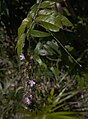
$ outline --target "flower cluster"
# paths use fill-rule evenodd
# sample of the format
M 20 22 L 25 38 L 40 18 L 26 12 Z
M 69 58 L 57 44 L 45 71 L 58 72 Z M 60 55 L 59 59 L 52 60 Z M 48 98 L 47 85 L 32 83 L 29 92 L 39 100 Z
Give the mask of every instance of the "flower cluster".
M 32 87 L 37 83 L 33 80 L 28 80 L 27 84 L 31 86 L 29 87 Z
M 33 95 L 29 94 L 29 92 L 27 92 L 24 94 L 23 101 L 24 103 L 28 105 L 30 105 L 32 102 L 32 96 Z

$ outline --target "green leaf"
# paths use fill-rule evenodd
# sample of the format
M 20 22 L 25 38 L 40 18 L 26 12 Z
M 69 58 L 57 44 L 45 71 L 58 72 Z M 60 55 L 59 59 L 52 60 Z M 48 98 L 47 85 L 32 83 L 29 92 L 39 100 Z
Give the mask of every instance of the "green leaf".
M 67 88 L 64 88 L 55 99 L 53 102 L 54 106 L 55 105 L 61 100 L 59 99 L 63 100 L 61 98 L 66 89 Z M 65 98 L 64 97 L 64 99 L 65 99 Z
M 38 57 L 37 56 L 36 61 L 40 64 L 38 65 L 45 67 L 43 68 L 47 69 L 47 65 Z
M 71 16 L 71 14 L 66 7 L 63 7 L 63 11 L 65 12 L 66 16 Z
M 73 26 L 73 24 L 64 16 L 62 16 L 61 19 L 62 24 L 65 26 L 70 27 L 68 26 Z
M 40 23 L 45 29 L 55 32 L 57 32 L 61 29 L 57 27 L 57 26 L 50 23 L 49 23 L 42 21 Z
M 55 112 L 50 115 L 56 114 L 54 115 L 73 115 L 74 114 L 75 115 L 79 113 L 77 112 L 71 112 L 67 111 L 69 112 L 63 111 L 59 112 Z
M 56 106 L 49 111 L 52 112 L 56 112 L 54 111 L 61 109 L 59 108 L 64 107 L 65 104 L 61 104 L 58 106 Z
M 39 56 L 42 45 L 42 44 L 43 43 L 39 42 L 36 47 L 34 51 L 34 59 L 38 62 L 40 66 L 42 66 L 46 69 L 47 69 L 47 65 L 43 62 Z
M 68 58 L 71 63 L 73 63 L 73 61 L 71 57 L 69 55 Z
M 70 53 L 74 48 L 73 47 L 69 45 L 65 45 L 65 47 Z
M 79 114 L 77 113 L 79 112 L 66 112 L 62 111 L 64 112 L 56 112 L 48 114 L 47 113 L 47 118 L 45 119 L 81 119 L 75 115 Z
M 59 76 L 59 69 L 55 67 L 52 67 L 50 68 L 54 75 L 56 80 L 58 80 Z
M 39 55 L 39 52 L 42 48 L 43 44 L 40 42 L 38 42 L 34 50 L 34 53 L 37 55 Z
M 31 30 L 30 32 L 31 36 L 36 37 L 47 37 L 51 35 L 48 33 L 37 30 Z
M 16 95 L 19 91 L 23 89 L 23 87 L 21 86 L 17 88 L 15 94 Z
M 18 113 L 22 115 L 22 114 L 25 115 L 35 115 L 35 112 L 28 111 L 30 110 L 28 109 L 20 109 Z
M 49 41 L 47 43 L 49 46 L 51 48 L 61 56 L 61 55 L 58 44 L 55 42 L 56 43 Z
M 16 47 L 17 49 L 18 56 L 20 56 L 22 52 L 22 49 L 24 45 L 26 34 L 24 33 L 19 37 L 18 38 L 20 39 L 18 39 Z
M 44 3 L 43 1 L 40 7 L 41 8 L 46 8 L 54 4 L 55 2 L 48 1 L 44 1 Z
M 36 18 L 36 22 L 40 23 L 45 29 L 55 32 L 57 32 L 61 29 L 59 28 L 62 28 L 62 26 L 60 18 L 58 16 L 48 15 L 42 15 Z
M 50 46 L 46 44 L 44 44 L 44 47 L 48 54 L 46 55 L 51 56 L 54 54 L 56 54 L 54 50 L 50 48 Z
M 67 100 L 68 99 L 72 98 L 72 97 L 78 93 L 78 91 L 72 92 L 68 93 L 70 94 L 66 93 L 68 94 L 64 93 L 63 95 L 63 93 L 65 90 L 65 88 L 64 88 L 61 93 L 57 96 L 54 102 L 54 106 L 55 104 L 59 104 Z M 60 98 L 63 97 L 62 99 Z M 65 96 L 65 97 L 64 98 L 64 96 Z
M 53 96 L 54 94 L 54 88 L 52 88 L 50 92 L 50 95 Z
M 78 117 L 74 116 L 63 116 L 52 114 L 54 115 L 50 115 L 45 119 L 80 119 Z
M 47 99 L 50 104 L 52 102 L 52 98 L 50 97 L 47 98 Z
M 31 15 L 31 16 L 33 19 L 38 8 L 38 4 L 34 4 L 31 8 L 31 10 L 28 14 L 27 17 Z
M 55 15 L 55 10 L 49 9 L 42 9 L 44 10 L 40 10 L 38 14 L 40 15 L 38 16 L 43 15 Z
M 27 25 L 29 21 L 26 17 L 22 22 L 19 28 L 18 29 L 18 40 L 24 32 L 26 27 L 27 27 Z

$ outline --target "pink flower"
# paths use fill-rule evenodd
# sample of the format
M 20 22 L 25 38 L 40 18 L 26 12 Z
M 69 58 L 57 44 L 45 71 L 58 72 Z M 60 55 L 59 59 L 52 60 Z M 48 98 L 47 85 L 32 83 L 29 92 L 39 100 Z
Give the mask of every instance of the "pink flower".
M 21 54 L 20 57 L 21 62 L 23 60 L 25 60 L 25 58 L 24 54 Z
M 27 97 L 25 97 L 23 101 L 27 104 L 30 105 L 31 104 L 31 100 Z
M 27 84 L 31 86 L 29 87 L 32 87 L 36 84 L 35 81 L 31 80 L 28 80 Z

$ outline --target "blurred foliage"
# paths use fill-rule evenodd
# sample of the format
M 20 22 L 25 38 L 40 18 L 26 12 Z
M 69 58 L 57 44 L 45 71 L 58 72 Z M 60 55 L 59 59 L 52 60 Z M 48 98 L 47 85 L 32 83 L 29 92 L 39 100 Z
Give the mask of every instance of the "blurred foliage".
M 63 119 L 78 119 L 80 118 L 84 119 L 88 118 L 86 113 L 82 113 L 88 111 L 88 97 L 87 93 L 88 89 L 87 90 L 88 84 L 88 35 L 87 37 L 88 31 L 88 9 L 87 5 L 88 1 L 78 0 L 77 1 L 71 0 L 39 0 L 35 1 L 31 0 L 0 0 L 0 61 L 0 94 L 1 92 L 0 99 L 0 113 L 1 119 L 13 119 L 17 118 L 28 119 L 32 118 L 33 119 L 49 119 L 53 118 L 58 119 L 58 118 Z

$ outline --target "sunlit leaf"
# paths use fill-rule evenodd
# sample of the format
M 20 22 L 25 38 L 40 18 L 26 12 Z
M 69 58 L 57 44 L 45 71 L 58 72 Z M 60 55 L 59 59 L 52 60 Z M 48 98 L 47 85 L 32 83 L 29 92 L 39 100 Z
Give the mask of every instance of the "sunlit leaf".
M 58 32 L 60 30 L 57 26 L 50 23 L 44 22 L 45 21 L 40 21 L 40 24 L 46 29 L 54 32 Z
M 38 22 L 46 29 L 54 32 L 58 32 L 62 26 L 60 19 L 59 20 L 56 16 L 50 15 L 48 15 L 44 16 L 42 15 L 36 18 L 37 23 Z
M 44 9 L 39 11 L 38 15 L 55 15 L 55 10 L 49 9 Z
M 46 8 L 50 6 L 54 5 L 55 2 L 49 1 L 46 1 L 42 2 L 42 3 L 40 7 L 41 8 Z
M 27 17 L 31 15 L 31 16 L 33 19 L 37 10 L 38 4 L 34 4 L 31 8 L 30 12 L 28 13 Z

